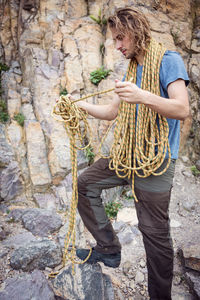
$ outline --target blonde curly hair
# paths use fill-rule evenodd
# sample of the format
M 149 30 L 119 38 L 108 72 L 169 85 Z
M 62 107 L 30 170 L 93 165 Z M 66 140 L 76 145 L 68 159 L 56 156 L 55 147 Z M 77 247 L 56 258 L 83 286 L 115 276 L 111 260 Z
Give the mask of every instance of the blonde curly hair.
M 143 13 L 138 10 L 134 8 L 128 7 L 124 8 L 121 8 L 117 9 L 114 15 L 109 17 L 108 20 L 108 25 L 110 29 L 114 28 L 122 34 L 122 36 L 126 35 L 126 34 L 134 41 L 136 53 L 138 55 L 141 51 L 145 51 L 150 43 L 151 37 L 150 25 L 147 19 Z

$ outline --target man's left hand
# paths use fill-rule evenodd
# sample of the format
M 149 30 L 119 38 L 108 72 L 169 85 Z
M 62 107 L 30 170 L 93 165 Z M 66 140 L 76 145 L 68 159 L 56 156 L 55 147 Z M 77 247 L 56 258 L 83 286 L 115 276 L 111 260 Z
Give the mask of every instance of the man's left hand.
M 119 98 L 123 101 L 134 104 L 138 104 L 142 102 L 142 89 L 138 88 L 137 85 L 128 81 L 124 81 L 124 82 L 117 80 L 115 80 L 115 93 L 118 94 Z

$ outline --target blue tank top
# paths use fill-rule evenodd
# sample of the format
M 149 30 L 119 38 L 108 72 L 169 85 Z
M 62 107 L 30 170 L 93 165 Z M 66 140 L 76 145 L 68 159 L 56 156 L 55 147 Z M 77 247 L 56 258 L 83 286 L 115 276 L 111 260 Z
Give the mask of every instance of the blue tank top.
M 161 97 L 169 98 L 167 90 L 168 85 L 178 79 L 182 79 L 185 81 L 186 87 L 189 83 L 189 78 L 182 59 L 178 52 L 172 51 L 167 50 L 164 55 L 161 63 L 160 70 L 160 91 Z M 171 159 L 177 159 L 179 150 L 180 132 L 180 122 L 179 120 L 167 118 L 167 120 L 169 127 L 169 143 L 171 151 Z M 141 85 L 142 74 L 143 66 L 138 64 L 137 69 L 137 76 L 136 84 L 139 88 Z M 169 156 L 167 152 L 166 158 Z

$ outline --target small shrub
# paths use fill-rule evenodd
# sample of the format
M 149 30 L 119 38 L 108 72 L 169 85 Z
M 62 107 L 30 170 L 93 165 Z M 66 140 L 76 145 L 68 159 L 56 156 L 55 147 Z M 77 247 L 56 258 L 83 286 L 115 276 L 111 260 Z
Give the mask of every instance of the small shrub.
M 200 172 L 194 164 L 192 167 L 191 165 L 191 170 L 194 176 L 199 176 L 200 174 Z
M 5 123 L 9 120 L 9 116 L 7 112 L 7 107 L 5 101 L 1 100 L 0 101 L 0 122 Z
M 7 65 L 0 63 L 0 72 L 3 71 L 8 71 L 9 69 L 9 67 Z
M 106 70 L 103 65 L 102 67 L 90 73 L 90 80 L 93 84 L 98 85 L 101 80 L 104 79 L 110 74 L 111 70 Z
M 90 146 L 88 146 L 85 150 L 85 155 L 88 161 L 88 164 L 91 165 L 94 161 L 95 153 L 93 152 L 93 148 Z
M 109 202 L 106 204 L 105 205 L 105 210 L 108 217 L 109 218 L 116 218 L 117 216 L 118 211 L 122 208 L 122 204 L 118 202 L 116 202 L 112 201 L 114 202 Z
M 107 18 L 106 20 L 105 16 L 102 16 L 101 9 L 99 9 L 98 15 L 96 18 L 94 15 L 90 15 L 90 18 L 98 24 L 102 26 L 107 24 Z
M 66 88 L 62 88 L 61 86 L 60 91 L 60 96 L 63 95 L 64 95 L 64 96 L 68 94 L 68 92 Z
M 9 120 L 9 116 L 7 112 L 0 112 L 0 121 L 1 123 L 5 123 Z
M 14 116 L 14 120 L 16 120 L 17 121 L 19 125 L 23 127 L 25 118 L 23 114 L 21 113 L 19 113 Z

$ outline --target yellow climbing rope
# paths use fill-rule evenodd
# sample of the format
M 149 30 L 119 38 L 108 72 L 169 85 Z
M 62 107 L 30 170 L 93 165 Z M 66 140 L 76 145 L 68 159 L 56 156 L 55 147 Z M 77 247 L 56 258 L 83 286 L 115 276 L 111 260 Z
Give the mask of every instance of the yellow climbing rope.
M 171 158 L 171 154 L 168 140 L 169 130 L 167 119 L 143 104 L 137 105 L 128 103 L 124 101 L 121 101 L 116 120 L 115 119 L 116 124 L 114 132 L 114 141 L 111 148 L 109 156 L 101 155 L 104 158 L 110 158 L 109 167 L 110 169 L 115 171 L 118 176 L 122 178 L 132 178 L 132 192 L 136 201 L 138 201 L 134 190 L 134 183 L 135 175 L 145 178 L 151 175 L 158 176 L 163 174 L 169 166 Z M 152 39 L 148 49 L 145 54 L 143 68 L 141 84 L 141 88 L 160 96 L 159 71 L 162 58 L 166 50 L 163 46 Z M 135 59 L 130 62 L 126 78 L 127 81 L 131 77 L 133 78 L 132 82 L 136 84 L 137 67 L 137 63 Z M 166 167 L 160 172 L 155 172 L 162 164 L 168 151 L 168 161 Z M 108 133 L 113 124 L 112 123 L 106 134 L 103 138 L 100 145 L 100 150 L 105 140 Z
M 118 176 L 123 178 L 127 177 L 132 179 L 132 191 L 136 201 L 137 199 L 134 189 L 134 181 L 135 175 L 145 178 L 152 174 L 156 176 L 163 174 L 167 169 L 170 163 L 171 155 L 168 139 L 169 131 L 167 119 L 144 105 L 138 105 L 127 103 L 123 101 L 119 105 L 118 115 L 115 121 L 114 140 L 109 156 L 101 155 L 102 157 L 111 159 L 109 165 L 110 169 L 115 171 Z M 52 116 L 59 121 L 64 122 L 65 128 L 70 140 L 70 151 L 72 170 L 72 183 L 73 189 L 69 217 L 69 227 L 65 238 L 65 242 L 63 258 L 63 267 L 68 259 L 72 262 L 73 273 L 74 271 L 74 264 L 78 264 L 86 262 L 91 254 L 91 248 L 88 256 L 85 260 L 80 262 L 76 257 L 75 241 L 76 237 L 75 233 L 76 219 L 76 211 L 78 199 L 77 180 L 77 149 L 82 150 L 86 149 L 91 143 L 92 134 L 87 119 L 87 113 L 75 104 L 77 101 L 84 100 L 90 97 L 113 91 L 112 89 L 91 94 L 74 101 L 72 101 L 66 96 L 61 96 L 59 100 L 53 109 Z M 147 90 L 157 95 L 160 95 L 159 75 L 160 64 L 165 51 L 163 46 L 152 39 L 144 58 L 141 86 L 142 89 Z M 134 60 L 130 61 L 126 78 L 127 82 L 131 78 L 132 82 L 136 83 L 137 67 L 137 62 Z M 156 171 L 162 164 L 166 156 L 168 150 L 168 162 L 166 166 L 162 171 L 157 173 Z M 105 140 L 108 133 L 113 124 L 112 123 L 100 144 L 100 150 Z M 84 147 L 84 140 L 86 136 L 89 141 Z M 50 273 L 50 277 L 54 277 L 58 272 Z M 63 119 L 58 119 L 55 115 L 59 115 Z M 71 251 L 69 251 L 71 242 Z

